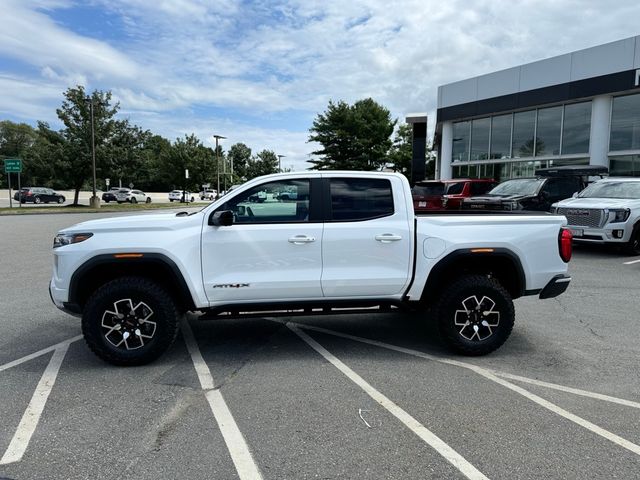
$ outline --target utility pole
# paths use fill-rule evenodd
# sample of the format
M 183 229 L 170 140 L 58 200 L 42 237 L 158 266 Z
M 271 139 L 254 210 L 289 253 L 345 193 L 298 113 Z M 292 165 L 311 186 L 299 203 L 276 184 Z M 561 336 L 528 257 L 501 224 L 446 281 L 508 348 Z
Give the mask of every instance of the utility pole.
M 277 155 L 278 159 L 278 173 L 282 173 L 281 162 L 281 158 L 285 158 L 287 156 L 283 155 Z
M 100 208 L 100 200 L 96 194 L 96 168 L 95 145 L 95 138 L 94 115 L 94 104 L 92 95 L 85 98 L 85 102 L 88 103 L 90 109 L 91 127 L 91 137 L 92 159 L 93 185 L 92 183 L 92 196 L 90 200 L 90 208 Z
M 216 199 L 220 197 L 220 173 L 219 150 L 219 140 L 224 139 L 226 139 L 226 137 L 220 135 L 214 134 L 213 137 L 215 138 L 216 150 L 216 155 L 217 177 L 217 182 Z

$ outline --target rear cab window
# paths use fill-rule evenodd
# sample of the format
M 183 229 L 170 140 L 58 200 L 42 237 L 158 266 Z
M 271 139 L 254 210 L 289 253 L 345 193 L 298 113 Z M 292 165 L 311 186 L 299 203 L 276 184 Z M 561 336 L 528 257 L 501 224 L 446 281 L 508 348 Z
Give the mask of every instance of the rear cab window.
M 394 205 L 392 187 L 389 179 L 360 178 L 330 178 L 330 187 L 331 209 L 327 220 L 335 222 L 362 221 L 386 217 L 394 214 Z

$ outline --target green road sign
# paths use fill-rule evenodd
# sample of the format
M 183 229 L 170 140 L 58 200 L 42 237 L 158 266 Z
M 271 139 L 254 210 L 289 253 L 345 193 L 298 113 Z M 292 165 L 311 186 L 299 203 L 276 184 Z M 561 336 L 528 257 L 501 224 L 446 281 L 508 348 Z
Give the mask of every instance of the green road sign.
M 5 159 L 4 161 L 4 165 L 5 173 L 21 173 L 22 171 L 22 160 L 20 159 Z

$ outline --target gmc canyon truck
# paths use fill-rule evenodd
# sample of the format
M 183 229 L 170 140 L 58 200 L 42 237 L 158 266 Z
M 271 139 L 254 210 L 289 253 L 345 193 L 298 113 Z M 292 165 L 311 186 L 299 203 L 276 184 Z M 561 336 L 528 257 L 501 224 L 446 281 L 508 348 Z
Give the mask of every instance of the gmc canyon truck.
M 54 268 L 49 290 L 56 307 L 81 317 L 82 332 L 90 349 L 103 360 L 118 365 L 137 365 L 151 362 L 167 350 L 177 336 L 180 318 L 188 311 L 204 313 L 203 318 L 235 318 L 277 311 L 283 315 L 344 313 L 354 311 L 373 313 L 403 309 L 427 313 L 437 321 L 442 338 L 451 350 L 466 355 L 484 355 L 503 345 L 513 328 L 515 316 L 512 300 L 528 294 L 550 299 L 564 292 L 571 279 L 567 273 L 571 250 L 571 235 L 564 216 L 502 212 L 447 212 L 419 217 L 414 214 L 411 189 L 405 177 L 392 173 L 322 171 L 268 175 L 250 181 L 199 211 L 106 218 L 81 223 L 58 232 L 53 244 Z M 259 193 L 268 193 L 264 202 L 250 201 Z

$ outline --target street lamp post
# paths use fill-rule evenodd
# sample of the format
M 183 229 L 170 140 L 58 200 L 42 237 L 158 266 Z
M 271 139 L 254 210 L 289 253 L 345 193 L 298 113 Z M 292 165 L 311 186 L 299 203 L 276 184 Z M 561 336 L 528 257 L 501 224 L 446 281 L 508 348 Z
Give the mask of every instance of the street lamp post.
M 282 173 L 281 162 L 281 158 L 285 158 L 287 156 L 283 155 L 277 155 L 278 159 L 278 173 Z
M 95 138 L 94 115 L 94 106 L 93 97 L 89 96 L 85 98 L 85 102 L 88 103 L 90 109 L 91 127 L 91 138 L 92 160 L 92 171 L 93 177 L 92 192 L 92 196 L 90 200 L 90 208 L 100 208 L 100 200 L 96 193 L 96 168 L 95 145 Z
M 216 144 L 216 155 L 217 177 L 217 183 L 216 198 L 220 198 L 220 174 L 219 151 L 219 140 L 224 139 L 226 139 L 226 137 L 219 135 L 215 134 L 212 136 L 214 136 Z

